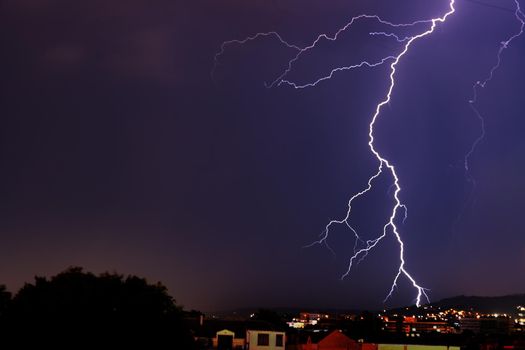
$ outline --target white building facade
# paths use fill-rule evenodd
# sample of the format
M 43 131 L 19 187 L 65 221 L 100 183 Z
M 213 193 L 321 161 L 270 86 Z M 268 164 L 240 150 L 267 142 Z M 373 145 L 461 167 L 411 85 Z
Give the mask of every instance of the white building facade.
M 246 344 L 248 350 L 285 350 L 285 332 L 272 331 L 254 330 L 248 330 L 246 336 Z

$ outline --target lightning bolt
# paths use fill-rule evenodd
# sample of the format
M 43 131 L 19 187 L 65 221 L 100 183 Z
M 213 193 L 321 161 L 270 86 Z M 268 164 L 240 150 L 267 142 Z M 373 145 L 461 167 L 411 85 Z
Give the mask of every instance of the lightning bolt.
M 277 38 L 281 44 L 297 52 L 288 62 L 287 67 L 279 76 L 269 83 L 264 84 L 269 88 L 283 85 L 298 89 L 310 88 L 332 78 L 335 74 L 345 71 L 363 68 L 373 68 L 389 64 L 389 86 L 383 98 L 375 107 L 375 111 L 370 121 L 368 133 L 369 140 L 368 145 L 372 154 L 378 162 L 377 171 L 368 179 L 366 188 L 352 195 L 348 202 L 348 208 L 344 218 L 330 221 L 321 234 L 320 239 L 306 246 L 310 247 L 319 244 L 324 245 L 333 252 L 328 243 L 331 228 L 336 225 L 344 225 L 353 233 L 355 240 L 353 253 L 348 262 L 347 271 L 341 276 L 342 280 L 349 275 L 353 267 L 363 261 L 367 256 L 387 235 L 392 234 L 395 238 L 399 246 L 399 264 L 390 289 L 384 301 L 392 296 L 401 278 L 405 277 L 416 292 L 415 305 L 420 306 L 424 297 L 428 302 L 427 289 L 423 288 L 408 271 L 406 267 L 405 246 L 396 223 L 402 215 L 403 223 L 407 217 L 407 207 L 401 202 L 400 195 L 402 190 L 399 178 L 394 164 L 380 153 L 375 146 L 374 127 L 381 114 L 383 107 L 389 103 L 396 83 L 395 79 L 399 62 L 408 53 L 410 48 L 419 40 L 433 33 L 438 24 L 443 23 L 455 12 L 455 0 L 448 0 L 448 10 L 440 17 L 416 21 L 409 23 L 393 23 L 385 20 L 376 15 L 363 14 L 354 17 L 331 36 L 325 33 L 318 35 L 311 45 L 303 47 L 290 44 L 275 32 L 258 33 L 245 39 L 227 41 L 222 44 L 220 51 L 214 56 L 214 71 L 227 46 L 237 44 L 241 45 L 261 37 L 271 36 Z M 298 83 L 287 79 L 287 75 L 291 72 L 295 63 L 307 52 L 317 47 L 321 40 L 336 41 L 339 36 L 359 20 L 371 20 L 392 30 L 369 32 L 370 36 L 381 36 L 394 39 L 400 45 L 399 52 L 388 55 L 376 61 L 363 61 L 346 66 L 334 68 L 326 75 L 308 83 Z M 391 178 L 392 195 L 394 202 L 388 220 L 377 237 L 365 241 L 351 225 L 350 220 L 353 203 L 373 189 L 375 180 L 384 174 Z M 395 33 L 396 28 L 416 28 L 424 26 L 419 33 L 411 36 L 401 36 Z
M 349 209 L 345 218 L 339 221 L 335 220 L 329 222 L 325 229 L 325 235 L 321 240 L 327 240 L 330 228 L 333 224 L 344 223 L 348 223 L 350 217 L 352 202 L 356 199 L 363 195 L 371 189 L 373 181 L 382 174 L 386 167 L 389 171 L 393 181 L 395 203 L 392 209 L 389 220 L 384 226 L 381 235 L 373 240 L 368 240 L 366 246 L 354 253 L 349 262 L 347 270 L 341 278 L 345 278 L 350 272 L 356 259 L 361 255 L 366 256 L 382 239 L 386 237 L 389 231 L 394 235 L 399 245 L 399 260 L 400 262 L 397 274 L 394 278 L 391 288 L 385 299 L 385 301 L 391 296 L 397 286 L 398 281 L 401 276 L 405 276 L 417 292 L 415 303 L 418 308 L 421 304 L 422 297 L 428 298 L 425 288 L 421 287 L 407 270 L 405 266 L 405 247 L 397 226 L 396 225 L 396 219 L 400 209 L 404 210 L 406 219 L 407 209 L 401 201 L 399 197 L 401 190 L 400 182 L 395 167 L 390 161 L 383 157 L 379 151 L 375 148 L 374 141 L 374 127 L 383 107 L 390 102 L 392 93 L 395 86 L 395 77 L 397 70 L 397 66 L 401 59 L 406 54 L 413 43 L 422 38 L 433 33 L 438 23 L 443 23 L 451 15 L 455 12 L 454 4 L 455 0 L 450 0 L 449 9 L 443 16 L 430 20 L 431 24 L 429 29 L 408 39 L 405 44 L 403 50 L 398 54 L 390 65 L 390 85 L 385 97 L 376 107 L 375 112 L 369 125 L 369 139 L 368 146 L 375 157 L 379 162 L 378 171 L 369 179 L 367 188 L 351 197 L 348 204 Z
M 470 168 L 470 159 L 473 154 L 486 135 L 485 120 L 483 116 L 476 105 L 478 100 L 479 91 L 487 86 L 494 76 L 501 64 L 503 52 L 510 46 L 512 42 L 523 34 L 525 29 L 525 15 L 522 10 L 518 0 L 513 0 L 515 5 L 515 9 L 511 10 L 504 7 L 496 6 L 483 3 L 476 0 L 468 0 L 474 3 L 494 8 L 505 11 L 513 12 L 515 17 L 519 24 L 519 30 L 510 36 L 505 40 L 501 41 L 496 56 L 495 63 L 491 67 L 484 79 L 476 81 L 472 86 L 472 93 L 470 99 L 468 100 L 469 106 L 479 123 L 480 128 L 480 132 L 471 144 L 467 152 L 464 156 L 463 163 L 463 170 L 466 181 L 471 184 L 469 191 L 465 199 L 457 216 L 452 225 L 454 231 L 461 220 L 473 198 L 476 185 L 476 179 L 471 175 Z
M 514 12 L 515 17 L 520 24 L 519 30 L 505 40 L 501 42 L 496 57 L 496 62 L 490 69 L 488 74 L 485 79 L 476 81 L 472 87 L 472 96 L 468 102 L 470 107 L 478 120 L 480 124 L 480 133 L 471 145 L 471 146 L 464 158 L 464 170 L 468 181 L 474 184 L 476 183 L 470 174 L 470 166 L 469 162 L 472 155 L 479 144 L 484 138 L 486 133 L 485 126 L 485 120 L 476 106 L 478 98 L 478 92 L 480 88 L 485 88 L 488 83 L 492 80 L 496 71 L 501 66 L 502 56 L 503 52 L 507 49 L 514 40 L 523 34 L 525 26 L 525 15 L 522 11 L 518 0 L 514 0 L 515 6 L 516 6 Z
M 289 43 L 282 38 L 280 34 L 274 31 L 270 32 L 263 32 L 257 33 L 242 40 L 235 39 L 223 42 L 220 47 L 220 51 L 215 54 L 214 59 L 214 63 L 210 76 L 211 74 L 212 80 L 215 72 L 219 64 L 220 57 L 224 54 L 227 47 L 235 44 L 239 45 L 243 45 L 251 41 L 253 41 L 263 37 L 273 37 L 277 38 L 280 43 L 289 48 L 301 52 L 303 49 L 300 47 Z

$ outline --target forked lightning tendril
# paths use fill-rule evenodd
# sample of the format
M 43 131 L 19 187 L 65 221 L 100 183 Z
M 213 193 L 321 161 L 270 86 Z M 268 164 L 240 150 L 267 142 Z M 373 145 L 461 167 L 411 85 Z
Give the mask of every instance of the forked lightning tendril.
M 518 0 L 514 0 L 515 5 L 516 7 L 514 13 L 515 17 L 520 24 L 519 30 L 507 39 L 501 42 L 496 57 L 496 62 L 491 68 L 488 74 L 484 80 L 480 80 L 475 82 L 472 87 L 472 98 L 468 101 L 470 107 L 479 121 L 480 125 L 480 133 L 471 145 L 471 146 L 464 158 L 464 170 L 468 181 L 474 182 L 474 180 L 470 174 L 470 166 L 469 161 L 476 148 L 486 135 L 485 124 L 485 120 L 476 106 L 478 98 L 478 88 L 485 88 L 487 84 L 491 81 L 497 69 L 500 67 L 503 51 L 508 48 L 511 42 L 523 34 L 525 26 L 525 15 L 522 11 Z
M 453 224 L 453 228 L 459 223 L 464 213 L 472 199 L 476 185 L 476 179 L 471 175 L 470 163 L 470 159 L 478 146 L 482 142 L 486 135 L 485 120 L 483 116 L 477 107 L 479 88 L 484 89 L 493 78 L 495 73 L 501 64 L 503 52 L 509 47 L 512 42 L 524 33 L 525 25 L 525 15 L 522 10 L 518 0 L 513 0 L 515 5 L 515 9 L 509 11 L 513 12 L 519 24 L 519 30 L 505 40 L 501 41 L 496 56 L 496 60 L 494 64 L 488 72 L 485 79 L 476 81 L 472 86 L 472 93 L 470 99 L 468 100 L 469 106 L 479 123 L 480 131 L 478 135 L 471 144 L 463 159 L 463 170 L 466 181 L 472 185 L 469 192 Z M 497 9 L 507 11 L 506 8 L 495 6 L 489 6 Z

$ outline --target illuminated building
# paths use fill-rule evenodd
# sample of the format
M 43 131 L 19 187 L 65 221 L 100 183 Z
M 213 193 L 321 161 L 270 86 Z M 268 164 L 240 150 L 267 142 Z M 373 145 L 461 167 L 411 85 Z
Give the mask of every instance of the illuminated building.
M 415 317 L 404 317 L 396 319 L 390 319 L 384 315 L 383 319 L 384 323 L 383 329 L 388 332 L 397 333 L 403 333 L 407 336 L 416 337 L 423 333 L 429 333 L 433 332 L 446 334 L 447 333 L 453 333 L 454 329 L 446 321 L 423 320 L 419 320 Z
M 241 338 L 236 338 L 235 333 L 229 330 L 225 329 L 217 332 L 213 341 L 213 345 L 214 349 L 221 350 L 227 350 L 231 349 L 244 348 L 245 344 L 245 339 Z
M 299 317 L 300 321 L 306 323 L 304 324 L 312 325 L 316 325 L 321 319 L 325 319 L 329 318 L 329 314 L 314 313 L 302 312 Z
M 252 350 L 285 350 L 285 332 L 272 331 L 262 330 L 247 330 L 246 335 L 246 343 L 247 349 Z
M 304 328 L 306 326 L 313 326 L 317 325 L 321 321 L 330 319 L 330 316 L 328 314 L 301 312 L 298 318 L 294 318 L 289 322 L 287 322 L 288 326 L 293 328 L 300 329 Z
M 489 334 L 506 334 L 510 333 L 512 323 L 512 319 L 510 317 L 497 315 L 487 316 L 483 316 L 479 315 L 475 317 L 468 317 L 460 319 L 460 329 L 463 331 L 470 331 L 474 333 Z
M 519 331 L 525 331 L 525 306 L 518 306 L 517 309 L 518 313 L 517 314 L 517 319 L 515 320 L 516 330 Z
M 317 342 L 310 337 L 309 337 L 305 344 L 297 344 L 289 346 L 287 349 L 294 350 L 360 350 L 362 345 L 344 334 L 340 330 L 335 330 Z M 370 349 L 373 350 L 378 350 L 376 349 Z
M 377 350 L 460 350 L 459 346 L 436 345 L 416 345 L 410 344 L 406 345 L 398 344 L 377 344 Z
M 292 328 L 299 329 L 303 329 L 305 327 L 305 323 L 297 320 L 296 319 L 292 319 L 294 320 L 287 322 L 287 325 Z

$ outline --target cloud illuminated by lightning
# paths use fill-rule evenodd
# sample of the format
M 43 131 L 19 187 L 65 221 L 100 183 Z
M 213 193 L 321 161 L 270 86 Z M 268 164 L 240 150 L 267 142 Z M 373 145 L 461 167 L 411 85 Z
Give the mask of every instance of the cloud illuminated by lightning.
M 281 43 L 297 53 L 288 61 L 287 68 L 277 77 L 265 86 L 269 87 L 288 86 L 297 89 L 310 88 L 331 79 L 334 75 L 346 71 L 364 68 L 370 69 L 385 65 L 389 65 L 389 86 L 383 98 L 375 107 L 369 126 L 368 137 L 368 145 L 371 152 L 378 162 L 377 169 L 367 182 L 365 188 L 351 196 L 348 202 L 348 208 L 344 217 L 338 220 L 332 220 L 326 226 L 319 239 L 308 246 L 322 244 L 329 248 L 328 241 L 332 227 L 336 225 L 344 225 L 353 233 L 355 240 L 353 254 L 349 259 L 347 269 L 341 278 L 347 277 L 355 266 L 359 264 L 387 235 L 393 235 L 399 245 L 399 264 L 390 289 L 385 299 L 386 300 L 393 294 L 401 278 L 405 278 L 416 291 L 415 304 L 420 306 L 424 298 L 428 299 L 426 291 L 407 270 L 405 256 L 405 246 L 396 222 L 407 219 L 407 208 L 400 199 L 400 194 L 402 190 L 401 183 L 394 164 L 382 155 L 375 145 L 374 128 L 384 106 L 389 103 L 396 84 L 396 78 L 399 63 L 408 52 L 412 46 L 422 39 L 432 34 L 437 26 L 445 22 L 447 18 L 455 13 L 455 0 L 448 0 L 448 10 L 439 17 L 400 24 L 386 21 L 378 16 L 364 14 L 354 17 L 332 35 L 324 34 L 319 34 L 310 45 L 302 47 L 290 44 L 275 32 L 260 33 L 242 40 L 234 40 L 223 43 L 220 52 L 215 55 L 215 66 L 228 45 L 244 43 L 262 36 L 275 36 Z M 322 40 L 329 41 L 337 41 L 341 33 L 349 29 L 356 22 L 364 19 L 374 21 L 390 30 L 369 32 L 370 36 L 381 36 L 395 40 L 401 46 L 391 53 L 375 61 L 365 60 L 334 68 L 327 74 L 311 81 L 300 83 L 287 78 L 288 74 L 292 71 L 296 62 L 309 51 L 317 47 Z M 375 181 L 382 175 L 391 178 L 390 194 L 394 200 L 388 220 L 384 225 L 379 235 L 373 239 L 364 240 L 352 226 L 350 221 L 353 203 L 373 189 Z M 486 78 L 475 82 L 472 87 L 472 96 L 469 101 L 469 105 L 480 122 L 481 132 L 471 145 L 464 157 L 464 170 L 468 178 L 473 181 L 469 174 L 469 161 L 476 148 L 485 136 L 485 121 L 476 106 L 479 89 L 484 88 L 492 79 L 496 71 L 500 66 L 503 52 L 513 41 L 524 33 L 525 27 L 525 15 L 522 11 L 518 0 L 513 0 L 515 4 L 514 15 L 520 25 L 519 30 L 501 43 L 496 56 L 496 62 L 490 69 Z M 396 30 L 401 27 L 408 27 L 418 33 L 407 36 L 397 34 Z

